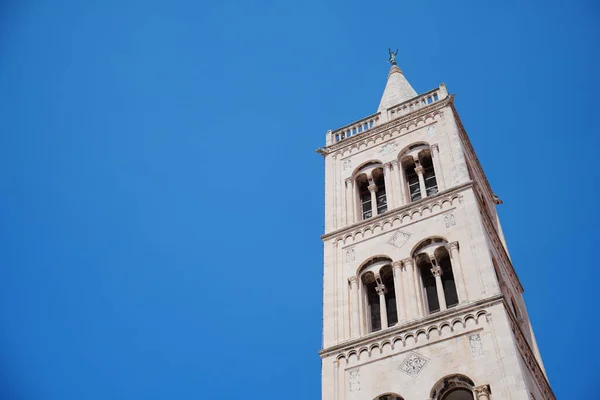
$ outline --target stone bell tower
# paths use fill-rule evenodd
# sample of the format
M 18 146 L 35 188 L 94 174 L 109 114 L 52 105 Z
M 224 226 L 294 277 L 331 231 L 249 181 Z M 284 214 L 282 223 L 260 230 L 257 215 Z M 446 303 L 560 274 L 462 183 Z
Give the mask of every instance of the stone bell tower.
M 326 134 L 326 145 L 317 151 L 325 157 L 325 212 L 323 305 L 322 400 L 445 400 L 554 399 L 544 368 L 522 296 L 523 290 L 512 264 L 496 211 L 501 202 L 491 189 L 444 83 L 419 96 L 396 63 L 395 53 L 390 52 L 391 67 L 377 112 Z

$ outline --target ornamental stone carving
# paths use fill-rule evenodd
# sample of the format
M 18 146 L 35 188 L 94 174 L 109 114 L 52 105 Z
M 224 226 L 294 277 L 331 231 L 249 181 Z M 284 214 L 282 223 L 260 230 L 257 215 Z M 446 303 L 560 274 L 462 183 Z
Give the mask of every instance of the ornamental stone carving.
M 416 377 L 421 371 L 425 366 L 429 360 L 423 356 L 415 352 L 411 352 L 403 361 L 398 368 L 401 371 L 412 377 Z
M 347 249 L 345 253 L 346 258 L 346 262 L 351 262 L 355 260 L 355 250 L 353 249 Z
M 408 233 L 398 230 L 390 237 L 390 238 L 386 243 L 399 249 L 407 242 L 411 235 Z
M 448 228 L 456 225 L 455 217 L 454 214 L 447 214 L 444 218 L 446 228 Z
M 343 163 L 343 170 L 351 169 L 352 165 L 351 159 L 347 159 L 349 160 L 344 160 Z
M 360 391 L 360 380 L 359 369 L 357 369 L 349 371 L 349 391 L 352 392 L 356 392 Z
M 480 334 L 474 334 L 469 336 L 469 342 L 471 353 L 473 358 L 479 358 L 483 356 L 484 355 L 482 342 Z

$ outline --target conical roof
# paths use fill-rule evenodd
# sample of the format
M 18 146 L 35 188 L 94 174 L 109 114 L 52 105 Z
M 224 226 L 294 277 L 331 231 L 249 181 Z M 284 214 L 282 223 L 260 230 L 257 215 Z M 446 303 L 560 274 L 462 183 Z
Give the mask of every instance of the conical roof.
M 388 108 L 397 104 L 404 102 L 417 96 L 417 94 L 405 77 L 400 68 L 394 63 L 393 64 L 388 75 L 386 86 L 379 105 L 378 112 L 384 111 Z

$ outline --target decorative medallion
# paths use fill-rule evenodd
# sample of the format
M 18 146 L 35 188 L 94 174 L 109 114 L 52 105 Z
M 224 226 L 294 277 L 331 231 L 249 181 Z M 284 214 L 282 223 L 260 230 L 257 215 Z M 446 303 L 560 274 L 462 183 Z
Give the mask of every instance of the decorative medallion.
M 348 249 L 345 254 L 346 256 L 346 262 L 351 262 L 355 260 L 355 250 L 353 249 Z
M 469 336 L 469 342 L 471 353 L 473 358 L 478 358 L 483 356 L 484 355 L 482 342 L 481 338 L 479 334 L 474 334 Z
M 394 143 L 388 143 L 382 146 L 381 145 L 380 151 L 379 151 L 381 155 L 386 155 L 396 151 L 398 149 L 398 145 Z
M 444 217 L 445 225 L 447 228 L 456 225 L 455 216 L 452 214 L 448 214 Z
M 349 391 L 352 392 L 356 392 L 360 391 L 360 380 L 359 369 L 357 369 L 349 371 Z
M 421 371 L 425 366 L 429 360 L 423 356 L 415 352 L 410 352 L 398 368 L 401 371 L 412 377 L 416 377 Z
M 347 159 L 349 160 L 344 160 L 343 163 L 343 170 L 351 169 L 352 165 L 351 159 Z
M 410 234 L 408 233 L 397 230 L 393 235 L 386 243 L 397 248 L 401 248 L 408 240 L 410 238 Z

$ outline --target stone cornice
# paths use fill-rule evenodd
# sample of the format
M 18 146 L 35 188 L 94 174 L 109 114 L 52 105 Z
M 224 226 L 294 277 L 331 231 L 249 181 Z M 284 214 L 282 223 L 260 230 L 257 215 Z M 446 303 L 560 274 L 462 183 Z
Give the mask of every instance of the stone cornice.
M 526 339 L 518 322 L 509 310 L 509 306 L 507 303 L 507 299 L 504 299 L 504 304 L 507 311 L 506 313 L 509 319 L 511 327 L 517 346 L 518 350 L 531 373 L 541 385 L 543 390 L 545 399 L 556 399 L 548 380 L 532 350 L 530 344 Z
M 457 194 L 465 189 L 472 187 L 473 181 L 467 182 L 419 200 L 391 210 L 389 210 L 384 213 L 368 219 L 360 221 L 351 225 L 342 228 L 325 234 L 320 237 L 324 241 L 338 235 L 343 235 L 362 228 L 382 221 L 388 218 L 397 216 L 413 209 L 417 209 L 427 204 L 438 201 L 442 198 Z
M 480 210 L 480 214 L 484 227 L 488 234 L 500 259 L 501 259 L 500 265 L 507 273 L 513 285 L 522 293 L 525 292 L 512 263 L 502 243 L 495 227 L 488 214 L 484 210 Z
M 325 156 L 345 148 L 346 147 L 367 139 L 404 124 L 412 120 L 435 112 L 443 108 L 449 104 L 453 103 L 454 94 L 443 99 L 433 103 L 421 109 L 416 110 L 410 113 L 395 119 L 391 120 L 360 134 L 351 137 L 330 145 L 329 146 L 325 146 L 316 150 L 320 154 Z
M 476 315 L 478 311 L 486 313 L 481 308 L 498 304 L 502 302 L 502 295 L 496 295 L 485 299 L 451 308 L 408 323 L 369 334 L 360 338 L 354 339 L 320 350 L 319 355 L 323 358 L 334 354 L 347 353 L 353 350 L 357 350 L 375 342 L 382 342 L 387 339 L 391 339 L 413 331 L 417 333 L 423 328 L 430 328 L 431 326 L 454 320 L 461 315 Z
M 459 133 L 465 144 L 466 149 L 474 161 L 474 166 L 478 171 L 483 178 L 484 184 L 491 194 L 493 195 L 493 191 L 489 182 L 484 172 L 480 162 L 473 147 L 469 137 L 463 125 L 459 115 L 453 102 L 452 101 L 451 106 L 452 112 L 458 127 Z

